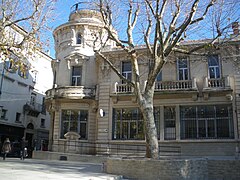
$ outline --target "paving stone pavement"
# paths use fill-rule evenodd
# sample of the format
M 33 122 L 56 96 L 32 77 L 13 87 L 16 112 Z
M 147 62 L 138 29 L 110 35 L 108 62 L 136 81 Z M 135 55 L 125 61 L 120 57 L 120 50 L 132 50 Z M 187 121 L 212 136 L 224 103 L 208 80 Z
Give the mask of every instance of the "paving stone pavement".
M 54 161 L 30 159 L 21 160 L 16 158 L 8 158 L 4 161 L 1 157 L 0 162 L 0 180 L 118 180 L 122 179 L 122 176 L 116 175 L 107 174 L 102 172 L 102 164 L 84 163 L 79 162 L 61 161 Z

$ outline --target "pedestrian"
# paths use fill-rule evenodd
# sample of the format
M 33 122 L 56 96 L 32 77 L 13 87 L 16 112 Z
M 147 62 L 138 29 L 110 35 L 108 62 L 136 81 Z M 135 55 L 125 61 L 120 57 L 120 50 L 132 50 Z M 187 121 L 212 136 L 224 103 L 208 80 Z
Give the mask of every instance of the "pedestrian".
M 26 144 L 24 136 L 21 141 L 21 150 L 20 155 L 21 153 L 21 158 L 19 159 L 24 160 L 27 156 L 27 151 Z
M 11 146 L 9 138 L 6 138 L 3 144 L 2 150 L 3 154 L 3 160 L 5 160 L 7 155 L 11 150 Z

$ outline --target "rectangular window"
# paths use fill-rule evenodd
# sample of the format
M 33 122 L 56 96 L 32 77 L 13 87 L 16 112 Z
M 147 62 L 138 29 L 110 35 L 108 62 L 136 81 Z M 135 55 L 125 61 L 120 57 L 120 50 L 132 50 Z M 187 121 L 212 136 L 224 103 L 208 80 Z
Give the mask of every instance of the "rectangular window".
M 16 62 L 17 60 L 17 58 L 11 54 L 10 57 L 11 58 L 6 58 L 4 63 L 4 67 L 8 72 L 15 73 L 17 71 L 18 67 Z
M 45 127 L 45 118 L 44 120 L 42 117 L 40 126 L 43 128 Z
M 144 139 L 145 137 L 144 132 L 144 128 L 143 119 L 141 114 L 137 108 L 132 108 L 134 109 L 129 108 L 131 109 L 113 109 L 113 122 L 114 126 L 113 135 L 113 139 Z
M 126 79 L 131 80 L 132 78 L 132 67 L 131 62 L 122 62 L 122 74 Z
M 218 55 L 210 55 L 212 56 L 208 56 L 208 64 L 209 78 L 212 79 L 216 79 L 221 77 L 220 74 L 220 64 L 219 60 Z
M 113 109 L 113 139 L 122 140 L 141 140 L 145 139 L 145 134 L 144 123 L 142 115 L 139 109 L 135 108 L 124 108 L 122 109 Z M 160 109 L 161 108 L 158 107 L 154 108 L 154 115 L 156 127 L 157 128 L 158 138 L 160 138 Z
M 175 107 L 164 107 L 164 139 L 167 140 L 172 140 L 176 139 L 176 118 Z
M 0 108 L 0 119 L 2 120 L 6 120 L 6 116 L 7 110 L 5 109 Z
M 17 111 L 16 116 L 16 122 L 21 122 L 20 117 L 21 117 L 21 113 L 18 113 Z
M 38 71 L 34 70 L 32 73 L 32 80 L 35 84 L 37 81 L 38 75 Z
M 80 135 L 80 139 L 87 139 L 87 129 L 88 123 L 87 125 L 88 119 L 88 111 L 86 110 L 62 110 L 62 115 L 61 120 L 62 118 L 62 122 L 61 127 L 62 125 L 61 134 L 61 138 L 63 138 L 65 133 L 72 131 L 72 132 L 76 132 Z
M 71 85 L 74 86 L 80 86 L 81 84 L 82 69 L 82 67 L 80 66 L 73 66 L 72 69 L 72 81 Z
M 233 118 L 232 109 L 231 105 L 211 105 L 209 106 L 184 106 L 180 108 L 181 133 L 181 138 L 184 139 L 220 139 L 224 138 L 226 139 L 230 138 L 234 138 L 233 125 Z
M 181 57 L 183 58 L 179 58 L 177 61 L 178 76 L 178 80 L 187 80 L 191 79 L 189 77 L 189 65 L 188 61 L 186 57 Z
M 38 96 L 34 93 L 32 93 L 31 96 L 30 105 L 35 106 L 36 102 L 36 96 Z
M 45 101 L 45 97 L 43 97 L 42 100 L 42 114 L 46 114 L 46 110 Z
M 76 44 L 82 44 L 82 37 L 81 33 L 77 33 L 76 40 Z

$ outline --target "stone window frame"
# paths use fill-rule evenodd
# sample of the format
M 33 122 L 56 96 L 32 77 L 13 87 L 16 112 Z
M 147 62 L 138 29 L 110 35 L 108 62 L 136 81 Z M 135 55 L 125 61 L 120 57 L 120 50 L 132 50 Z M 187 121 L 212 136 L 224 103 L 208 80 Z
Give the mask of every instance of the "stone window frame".
M 232 106 L 228 104 L 220 104 L 218 105 L 204 105 L 180 106 L 180 129 L 181 138 L 182 140 L 193 139 L 233 139 L 234 137 L 234 132 L 233 111 Z M 202 113 L 202 109 L 206 109 L 203 111 Z M 228 135 L 226 135 L 226 134 L 228 130 Z M 209 110 L 212 109 L 212 111 Z M 225 112 L 225 117 L 224 115 Z
M 222 78 L 221 63 L 219 55 L 215 54 L 214 54 L 207 56 L 208 74 L 209 79 L 217 79 Z M 213 69 L 214 73 L 214 77 L 211 77 L 211 72 L 210 72 L 211 70 L 209 69 Z M 213 64 L 215 63 L 211 61 L 216 60 L 217 60 L 217 64 Z
M 89 116 L 89 111 L 86 109 L 73 109 L 69 108 L 71 109 L 63 109 L 61 110 L 61 114 L 60 118 L 61 122 L 60 135 L 62 139 L 67 132 L 77 132 L 80 136 L 79 140 L 87 140 L 88 138 L 88 132 Z M 75 124 L 77 119 L 77 121 L 77 130 L 73 130 L 69 128 L 71 128 L 71 121 L 73 121 L 72 116 L 71 116 L 73 111 L 78 112 L 77 118 L 75 121 Z M 68 127 L 69 126 L 67 131 L 66 132 L 62 131 L 65 129 L 63 129 L 64 127 L 63 122 L 64 124 L 63 120 L 64 116 L 63 112 L 65 111 L 70 114 L 68 114 L 70 119 L 69 120 L 65 120 L 67 124 L 68 123 L 69 123 Z M 84 112 L 82 111 L 87 112 L 87 119 L 85 120 L 81 120 L 81 112 Z M 84 138 L 82 133 L 81 135 L 81 124 L 85 124 L 85 136 Z
M 181 57 L 178 57 L 177 60 L 177 64 L 176 62 L 177 68 L 177 80 L 188 80 L 192 79 L 190 77 L 190 69 L 189 58 L 185 56 Z M 182 65 L 182 61 L 185 66 L 183 68 Z M 182 77 L 181 77 L 180 73 L 182 70 Z M 184 61 L 186 62 L 183 62 Z

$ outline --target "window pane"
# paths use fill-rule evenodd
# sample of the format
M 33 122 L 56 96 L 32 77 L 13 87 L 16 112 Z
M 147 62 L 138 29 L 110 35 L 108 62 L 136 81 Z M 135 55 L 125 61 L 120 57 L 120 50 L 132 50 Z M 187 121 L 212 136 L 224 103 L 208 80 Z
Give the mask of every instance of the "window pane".
M 131 71 L 131 62 L 122 62 L 122 68 L 123 72 L 127 71 Z
M 192 138 L 234 138 L 232 107 L 228 105 L 211 105 L 209 106 L 198 106 L 191 108 L 196 110 L 197 114 L 195 118 L 191 114 L 187 114 L 186 111 L 190 107 L 181 107 L 180 110 L 181 132 L 181 138 L 185 139 Z
M 206 137 L 206 130 L 205 121 L 204 120 L 200 120 L 199 122 L 198 120 L 198 130 L 199 136 L 198 134 L 199 138 Z
M 113 133 L 113 138 L 116 139 L 144 139 L 144 126 L 142 116 L 138 109 L 136 108 L 131 108 L 127 109 L 113 109 L 113 128 L 114 126 Z
M 196 118 L 196 108 L 193 106 L 189 106 L 191 107 L 181 107 L 181 116 L 184 118 Z
M 130 139 L 135 139 L 137 134 L 137 127 L 136 122 L 130 122 Z
M 70 85 L 75 86 L 80 86 L 81 84 L 81 79 L 82 71 L 82 67 L 80 66 L 73 66 L 72 69 L 72 84 Z
M 128 79 L 129 80 L 131 80 L 132 76 L 131 70 L 132 71 L 131 67 L 132 69 L 131 62 L 122 62 L 122 75 Z
M 122 139 L 128 139 L 128 122 L 123 122 L 122 125 Z
M 214 107 L 215 106 L 198 106 L 197 111 L 198 109 L 198 118 L 207 118 L 214 117 L 215 112 Z
M 87 127 L 88 111 L 86 110 L 62 110 L 62 114 L 61 119 L 62 117 L 62 123 L 61 138 L 64 138 L 64 134 L 65 134 L 70 131 L 75 132 L 77 132 L 81 137 L 79 138 L 83 139 L 87 139 Z
M 187 60 L 185 59 L 180 59 L 179 58 L 178 63 L 179 68 L 187 68 Z
M 138 123 L 138 130 L 137 139 L 144 139 L 145 138 L 144 129 L 144 123 L 145 122 L 141 121 L 139 122 Z
M 80 113 L 80 121 L 87 121 L 88 119 L 88 111 L 86 110 L 81 110 Z
M 87 137 L 87 124 L 85 123 L 80 123 L 80 138 L 82 139 L 86 139 Z
M 80 76 L 81 74 L 81 66 L 73 66 L 72 69 L 72 75 L 75 76 Z
M 188 70 L 186 68 L 184 71 L 184 80 L 188 80 L 189 79 L 188 74 Z
M 177 63 L 178 67 L 177 65 L 178 73 L 178 80 L 187 80 L 189 79 L 189 75 L 188 60 L 185 58 L 180 58 L 182 59 L 178 59 Z
M 219 66 L 219 60 L 217 55 L 211 55 L 213 56 L 208 56 L 208 62 L 209 66 Z
M 217 122 L 217 136 L 220 138 L 225 138 L 229 137 L 230 133 L 229 130 L 229 126 L 228 119 L 218 119 Z
M 213 78 L 214 80 L 215 76 L 215 68 L 212 67 L 212 69 L 210 66 L 209 71 L 210 78 Z
M 208 136 L 209 138 L 214 137 L 215 137 L 215 129 L 214 120 L 209 120 L 208 123 L 207 127 L 208 126 L 207 132 L 208 130 Z
M 164 139 L 168 139 L 168 140 L 172 139 L 176 139 L 176 134 L 175 134 L 176 129 L 175 122 L 176 118 L 175 107 L 164 107 Z
M 213 56 L 208 56 L 208 60 L 209 72 L 209 77 L 213 79 L 218 78 L 220 78 L 220 67 L 219 60 L 217 55 L 211 55 Z
M 183 71 L 184 70 L 179 69 L 179 80 L 184 80 Z
M 194 138 L 195 138 L 197 137 L 197 133 L 196 122 L 195 120 L 188 120 L 186 121 L 185 122 L 185 138 L 191 138 L 189 139 Z
M 76 44 L 81 44 L 82 42 L 82 37 L 80 33 L 77 34 Z

